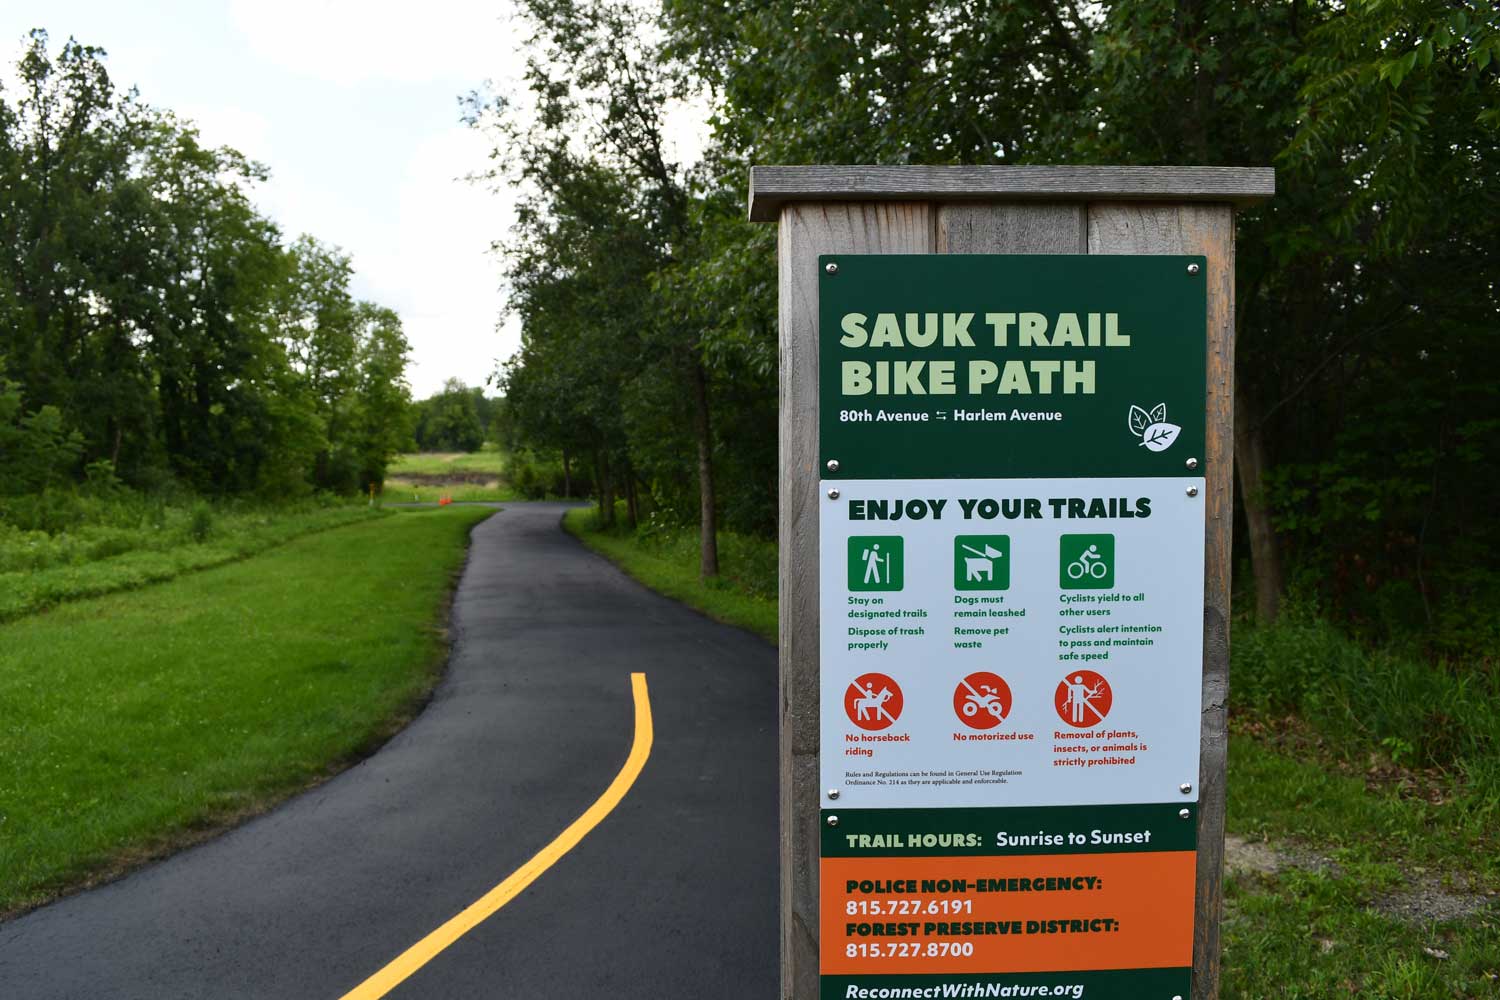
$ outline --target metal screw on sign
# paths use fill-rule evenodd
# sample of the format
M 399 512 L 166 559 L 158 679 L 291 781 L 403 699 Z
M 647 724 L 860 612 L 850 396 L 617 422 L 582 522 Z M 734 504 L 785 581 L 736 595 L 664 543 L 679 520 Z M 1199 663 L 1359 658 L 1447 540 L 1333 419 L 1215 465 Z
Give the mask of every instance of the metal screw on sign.
M 837 815 L 831 815 L 827 817 L 827 824 L 831 827 L 836 827 L 839 823 L 839 819 Z
M 1195 497 L 1198 493 L 1198 488 L 1195 486 L 1191 486 L 1186 489 L 1186 495 L 1190 497 Z
M 838 273 L 838 266 L 835 262 L 830 262 L 825 265 L 825 272 L 830 275 L 834 275 Z
M 830 499 L 837 499 L 840 495 L 840 490 L 836 489 L 830 489 L 827 494 Z
M 1189 470 L 1193 470 L 1197 468 L 1199 464 L 1198 459 L 1194 458 L 1188 458 L 1186 461 L 1186 466 Z
M 1192 784 L 1184 782 L 1179 787 L 1180 792 L 1183 794 L 1190 794 L 1192 790 Z
M 1189 819 L 1191 814 L 1189 809 L 1183 807 L 1178 814 L 1180 819 L 1184 820 Z
M 835 789 L 830 789 L 827 793 L 827 797 L 831 800 L 837 800 L 840 796 L 839 790 Z
M 1192 263 L 1187 266 L 1187 273 L 1190 275 L 1194 275 L 1198 274 L 1200 270 L 1200 266 L 1196 263 Z
M 840 467 L 840 463 L 836 460 L 831 459 L 826 463 L 826 467 L 829 472 L 837 472 Z

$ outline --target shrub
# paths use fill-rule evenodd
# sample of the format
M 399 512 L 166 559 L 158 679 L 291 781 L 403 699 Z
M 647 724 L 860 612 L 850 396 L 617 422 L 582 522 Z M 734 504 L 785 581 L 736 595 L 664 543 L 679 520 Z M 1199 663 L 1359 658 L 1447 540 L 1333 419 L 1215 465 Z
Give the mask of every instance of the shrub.
M 1366 648 L 1304 605 L 1294 601 L 1275 625 L 1242 627 L 1236 631 L 1232 646 L 1231 705 L 1263 715 L 1299 715 L 1319 731 L 1331 751 L 1349 757 L 1378 747 L 1404 764 L 1457 770 L 1491 796 L 1500 795 L 1500 678 L 1491 670 L 1423 659 L 1392 648 Z
M 207 502 L 199 501 L 193 505 L 190 511 L 189 535 L 195 542 L 203 543 L 213 534 L 214 520 L 213 509 Z

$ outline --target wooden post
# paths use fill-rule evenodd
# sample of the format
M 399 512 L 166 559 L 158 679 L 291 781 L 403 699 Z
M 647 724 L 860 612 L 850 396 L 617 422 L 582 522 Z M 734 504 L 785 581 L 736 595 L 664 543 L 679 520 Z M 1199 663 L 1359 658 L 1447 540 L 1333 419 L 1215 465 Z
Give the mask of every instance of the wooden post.
M 1234 207 L 1264 200 L 1274 193 L 1274 172 L 1268 168 L 1164 167 L 753 167 L 750 185 L 750 219 L 779 222 L 780 467 L 780 692 L 782 997 L 811 1000 L 819 991 L 819 603 L 818 256 L 822 254 L 1202 254 L 1207 260 L 1207 503 L 1198 858 L 1193 953 L 1195 998 L 1218 997 L 1224 823 L 1232 512 Z

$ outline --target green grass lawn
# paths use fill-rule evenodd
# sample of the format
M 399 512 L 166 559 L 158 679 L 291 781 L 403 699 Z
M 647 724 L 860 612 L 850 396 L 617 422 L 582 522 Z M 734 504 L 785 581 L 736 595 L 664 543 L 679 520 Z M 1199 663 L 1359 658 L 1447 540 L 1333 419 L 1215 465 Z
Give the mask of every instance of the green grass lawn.
M 495 446 L 487 444 L 484 448 L 474 453 L 446 452 L 408 453 L 399 456 L 388 466 L 387 475 L 393 477 L 401 477 L 409 475 L 430 475 L 439 476 L 457 473 L 486 474 L 498 477 L 505 472 L 507 465 L 505 454 Z
M 187 511 L 171 512 L 181 524 L 118 526 L 85 526 L 78 530 L 53 534 L 12 532 L 0 538 L 0 623 L 69 601 L 132 589 L 241 559 L 301 536 L 386 515 L 363 502 L 338 506 L 307 506 L 237 512 L 211 511 L 207 504 L 201 505 L 202 517 L 196 532 L 187 524 Z
M 1362 775 L 1337 773 L 1324 761 L 1301 759 L 1242 734 L 1230 741 L 1227 828 L 1233 832 L 1316 860 L 1277 872 L 1240 871 L 1227 877 L 1222 990 L 1226 1000 L 1349 997 L 1411 998 L 1500 997 L 1500 855 L 1500 836 L 1490 804 L 1457 788 L 1436 803 L 1392 789 L 1369 788 Z M 1389 900 L 1434 891 L 1472 902 L 1481 911 L 1458 919 L 1443 919 L 1441 913 L 1404 921 L 1391 914 Z
M 1231 833 L 1329 862 L 1227 876 L 1222 985 L 1225 999 L 1365 997 L 1410 1000 L 1500 997 L 1500 806 L 1493 793 L 1493 752 L 1477 751 L 1424 775 L 1425 797 L 1396 782 L 1367 782 L 1366 769 L 1391 772 L 1390 744 L 1378 730 L 1337 737 L 1311 730 L 1303 740 L 1277 740 L 1251 714 L 1230 740 L 1228 826 Z M 565 527 L 643 583 L 719 618 L 776 640 L 775 544 L 734 538 L 724 561 L 725 578 L 705 585 L 698 577 L 696 533 L 684 529 L 641 538 L 624 531 L 601 532 L 593 509 L 578 509 L 565 516 Z M 1317 660 L 1312 677 L 1326 678 L 1332 658 L 1368 655 L 1382 676 L 1411 674 L 1410 664 L 1394 668 L 1383 655 L 1362 654 L 1347 640 L 1305 634 L 1306 623 L 1293 622 L 1275 635 L 1242 628 L 1232 671 L 1253 702 L 1259 687 L 1248 672 L 1292 669 L 1299 660 Z M 1460 919 L 1397 919 L 1388 900 L 1428 890 L 1455 894 L 1481 909 Z M 1452 697 L 1443 681 L 1432 680 L 1425 687 L 1409 681 L 1400 689 L 1414 727 L 1433 717 L 1425 700 L 1441 703 Z M 1331 727 L 1342 721 L 1339 712 L 1316 705 L 1312 717 Z M 1413 733 L 1412 745 L 1444 733 Z M 1303 650 L 1293 658 L 1286 645 Z M 1459 747 L 1479 746 L 1472 738 Z
M 494 481 L 486 483 L 438 483 L 418 482 L 397 478 L 388 478 L 377 497 L 382 504 L 425 503 L 435 503 L 445 497 L 455 502 L 512 502 L 521 499 L 504 481 Z
M 518 496 L 505 479 L 509 457 L 495 446 L 487 445 L 475 453 L 412 453 L 398 456 L 389 468 L 380 499 L 388 503 L 433 502 L 445 496 L 456 502 L 499 502 L 517 500 Z
M 63 890 L 182 845 L 306 786 L 375 747 L 407 719 L 436 679 L 444 648 L 443 610 L 474 524 L 493 512 L 478 507 L 396 514 L 299 538 L 260 556 L 136 591 L 85 600 L 0 626 L 0 913 L 36 905 Z

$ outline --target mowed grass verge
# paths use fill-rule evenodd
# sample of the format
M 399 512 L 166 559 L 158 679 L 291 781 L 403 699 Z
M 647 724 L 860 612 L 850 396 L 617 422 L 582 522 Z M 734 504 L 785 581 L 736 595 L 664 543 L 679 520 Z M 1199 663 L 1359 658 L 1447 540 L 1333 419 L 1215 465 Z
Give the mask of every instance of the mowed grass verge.
M 257 557 L 140 590 L 81 601 L 0 627 L 0 915 L 32 907 L 69 888 L 113 874 L 217 830 L 331 773 L 378 745 L 410 717 L 438 676 L 443 654 L 445 602 L 464 560 L 470 528 L 493 511 L 478 507 L 404 513 L 306 536 Z
M 86 551 L 76 553 L 74 558 L 0 574 L 0 624 L 69 601 L 134 589 L 252 556 L 298 537 L 385 515 L 381 509 L 360 504 L 273 512 L 263 511 L 232 517 L 218 517 L 203 541 L 195 542 L 178 534 L 137 531 L 118 532 L 110 541 L 134 547 L 119 553 L 90 559 Z M 54 549 L 66 549 L 65 535 L 47 540 Z
M 509 456 L 493 445 L 488 445 L 474 453 L 450 452 L 409 453 L 398 456 L 389 467 L 380 497 L 386 503 L 433 502 L 445 497 L 457 502 L 490 502 L 515 500 L 520 498 L 506 480 Z
M 1445 1000 L 1455 997 L 1500 997 L 1500 817 L 1482 767 L 1454 767 L 1425 798 L 1398 784 L 1367 783 L 1363 767 L 1349 766 L 1354 745 L 1380 758 L 1379 741 L 1333 740 L 1315 729 L 1305 746 L 1246 734 L 1261 727 L 1254 711 L 1241 714 L 1230 743 L 1227 824 L 1231 833 L 1318 861 L 1275 872 L 1235 872 L 1227 875 L 1222 986 L 1225 999 L 1364 997 Z M 762 549 L 738 554 L 740 565 L 773 567 L 771 588 L 755 573 L 705 584 L 697 576 L 697 546 L 693 531 L 677 531 L 662 538 L 601 531 L 592 508 L 568 512 L 566 529 L 645 584 L 711 615 L 776 640 L 775 545 L 741 538 L 734 544 Z M 1271 629 L 1237 628 L 1232 673 L 1244 694 L 1233 704 L 1254 704 L 1267 648 L 1283 660 L 1293 646 L 1309 657 L 1321 649 L 1296 621 Z M 1412 743 L 1434 735 L 1426 730 L 1424 696 L 1412 696 Z M 1426 900 L 1425 913 L 1402 917 L 1400 901 Z M 1311 721 L 1329 727 L 1340 722 L 1331 713 L 1305 712 Z M 1457 902 L 1466 911 L 1463 916 L 1445 915 L 1443 904 Z M 1348 744 L 1340 754 L 1329 753 L 1329 743 Z M 1363 655 L 1345 640 L 1344 656 Z
M 487 445 L 480 450 L 472 453 L 456 452 L 430 452 L 408 453 L 397 456 L 390 464 L 387 470 L 388 477 L 403 477 L 409 475 L 427 475 L 440 476 L 465 473 L 474 474 L 487 474 L 497 477 L 506 471 L 507 463 L 505 454 L 493 445 Z
M 677 529 L 645 538 L 622 531 L 601 531 L 596 508 L 576 508 L 565 513 L 563 527 L 593 550 L 605 556 L 632 577 L 652 589 L 696 609 L 723 623 L 735 625 L 757 634 L 774 644 L 778 639 L 776 547 L 772 543 L 721 532 L 719 539 L 721 577 L 705 583 L 699 575 L 700 552 L 696 529 Z

